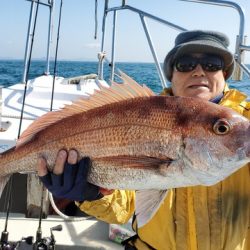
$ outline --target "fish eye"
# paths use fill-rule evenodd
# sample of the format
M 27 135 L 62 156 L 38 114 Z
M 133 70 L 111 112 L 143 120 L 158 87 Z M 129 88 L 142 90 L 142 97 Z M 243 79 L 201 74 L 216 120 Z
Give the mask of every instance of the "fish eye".
M 223 119 L 219 119 L 221 120 L 217 120 L 214 125 L 213 128 L 214 132 L 219 135 L 224 135 L 228 133 L 231 129 L 231 125 L 230 124 L 227 120 Z

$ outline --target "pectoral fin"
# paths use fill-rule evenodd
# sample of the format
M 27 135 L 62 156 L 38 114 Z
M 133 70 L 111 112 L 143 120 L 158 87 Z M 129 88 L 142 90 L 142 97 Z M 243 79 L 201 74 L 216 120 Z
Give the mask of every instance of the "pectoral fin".
M 141 227 L 148 223 L 158 210 L 160 206 L 166 197 L 168 192 L 168 190 L 139 190 L 141 191 L 136 191 L 136 207 L 135 212 L 137 220 L 138 227 Z
M 144 156 L 134 156 L 122 155 L 120 156 L 112 156 L 106 157 L 96 158 L 93 160 L 100 162 L 105 165 L 106 164 L 133 168 L 133 167 L 137 168 L 152 167 L 158 167 L 164 164 L 164 166 L 166 166 L 172 163 L 174 161 L 172 159 L 165 157 L 167 158 L 162 159 L 154 157 Z

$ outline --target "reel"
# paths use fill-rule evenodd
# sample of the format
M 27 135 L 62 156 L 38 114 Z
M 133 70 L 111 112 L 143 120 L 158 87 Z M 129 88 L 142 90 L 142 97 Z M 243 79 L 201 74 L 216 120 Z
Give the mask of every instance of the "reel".
M 4 231 L 2 234 L 0 245 L 0 250 L 55 250 L 55 238 L 53 232 L 54 231 L 62 231 L 62 225 L 58 225 L 49 229 L 51 233 L 50 237 L 42 237 L 42 235 L 41 230 L 37 230 L 36 240 L 33 244 L 33 236 L 24 237 L 19 241 L 15 243 L 9 243 L 8 240 L 8 232 Z

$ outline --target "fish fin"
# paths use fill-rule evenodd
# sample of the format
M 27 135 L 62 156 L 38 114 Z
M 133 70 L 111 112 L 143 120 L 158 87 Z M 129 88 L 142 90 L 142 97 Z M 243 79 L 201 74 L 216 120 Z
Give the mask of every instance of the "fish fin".
M 123 83 L 120 84 L 113 82 L 110 87 L 101 87 L 100 90 L 95 90 L 93 95 L 89 95 L 88 97 L 82 98 L 75 101 L 70 105 L 65 105 L 63 109 L 57 111 L 49 112 L 39 118 L 30 125 L 22 134 L 18 140 L 16 146 L 17 148 L 25 144 L 33 139 L 37 133 L 43 130 L 49 126 L 58 122 L 63 119 L 79 113 L 85 112 L 89 110 L 109 104 L 118 102 L 129 99 L 145 96 L 145 97 L 154 96 L 154 92 L 144 85 L 143 87 L 135 81 L 124 73 L 121 72 L 121 78 L 123 79 Z
M 0 196 L 1 198 L 4 189 L 7 183 L 8 182 L 11 175 L 6 175 L 8 176 L 1 176 L 0 179 Z
M 167 158 L 160 158 L 145 156 L 137 156 L 123 155 L 121 156 L 112 156 L 96 158 L 93 160 L 104 163 L 102 164 L 104 165 L 108 165 L 106 164 L 112 165 L 116 165 L 133 168 L 145 167 L 149 167 L 156 168 L 160 167 L 160 171 L 161 170 L 161 166 L 165 166 L 170 165 L 173 161 L 172 159 L 165 157 Z
M 166 197 L 168 192 L 168 190 L 140 190 L 136 191 L 136 204 L 135 213 L 137 220 L 137 224 L 139 228 L 143 226 L 150 221 L 153 216 L 155 215 L 159 208 L 162 203 Z

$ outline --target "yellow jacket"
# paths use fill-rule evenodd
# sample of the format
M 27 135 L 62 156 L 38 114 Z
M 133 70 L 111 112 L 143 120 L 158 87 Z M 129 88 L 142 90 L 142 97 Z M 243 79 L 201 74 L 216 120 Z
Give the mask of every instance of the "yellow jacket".
M 137 231 L 139 237 L 133 243 L 137 249 L 147 249 L 172 250 L 177 249 L 206 250 L 211 249 L 216 250 L 221 249 L 230 250 L 234 249 L 245 250 L 250 250 L 250 165 L 249 163 L 226 179 L 215 185 L 209 187 L 201 186 L 173 189 L 170 190 L 165 200 L 151 221 Z M 113 194 L 105 196 L 100 200 L 78 204 L 81 210 L 100 219 L 109 223 L 126 223 L 133 214 L 135 205 L 135 195 L 134 191 L 126 191 L 116 190 Z M 230 90 L 226 88 L 224 97 L 219 104 L 233 109 L 250 119 L 250 102 L 246 101 L 247 96 L 236 90 Z M 169 90 L 164 90 L 165 94 L 169 94 Z M 133 226 L 136 228 L 136 221 Z

